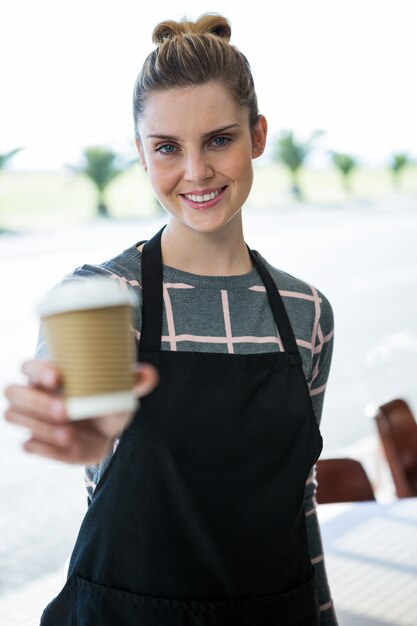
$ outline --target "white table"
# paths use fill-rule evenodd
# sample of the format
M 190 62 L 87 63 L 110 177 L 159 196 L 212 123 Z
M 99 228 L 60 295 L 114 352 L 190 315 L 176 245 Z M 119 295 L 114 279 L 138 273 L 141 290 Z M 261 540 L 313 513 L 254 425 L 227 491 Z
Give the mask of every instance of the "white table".
M 319 505 L 318 510 L 328 577 L 340 626 L 417 626 L 417 498 L 408 498 L 385 504 L 372 502 L 349 504 L 335 504 Z

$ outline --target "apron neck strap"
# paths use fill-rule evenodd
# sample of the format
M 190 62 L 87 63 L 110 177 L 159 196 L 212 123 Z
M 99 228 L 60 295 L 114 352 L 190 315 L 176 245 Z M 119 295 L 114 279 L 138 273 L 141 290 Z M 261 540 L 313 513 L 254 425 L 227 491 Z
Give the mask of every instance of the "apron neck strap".
M 142 327 L 139 345 L 139 352 L 161 352 L 161 341 L 163 314 L 163 276 L 161 238 L 165 226 L 145 244 L 142 250 L 141 266 L 142 280 Z M 285 351 L 291 354 L 299 354 L 297 345 L 287 313 L 276 285 L 257 251 L 253 251 L 248 248 L 252 260 L 255 265 L 264 284 L 276 325 L 282 341 Z
M 165 226 L 148 241 L 144 245 L 142 251 L 141 263 L 142 285 L 142 324 L 141 335 L 139 345 L 139 354 L 142 352 L 160 352 L 161 348 L 161 340 L 163 316 L 163 276 L 161 242 L 161 237 Z
M 285 352 L 292 354 L 299 354 L 299 352 L 291 325 L 284 305 L 277 286 L 261 258 L 260 254 L 255 250 L 251 250 L 248 248 L 250 256 L 256 267 L 264 285 L 273 314 L 277 328 L 283 344 Z

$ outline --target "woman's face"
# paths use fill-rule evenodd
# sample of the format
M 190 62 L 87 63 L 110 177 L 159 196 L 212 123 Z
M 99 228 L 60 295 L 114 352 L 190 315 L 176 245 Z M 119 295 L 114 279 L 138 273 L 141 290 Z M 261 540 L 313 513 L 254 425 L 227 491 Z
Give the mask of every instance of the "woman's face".
M 252 159 L 260 155 L 265 145 L 267 127 L 265 117 L 261 117 L 255 129 L 251 133 L 248 109 L 236 103 L 226 88 L 218 82 L 210 82 L 199 86 L 188 87 L 149 93 L 145 103 L 144 113 L 138 125 L 141 141 L 137 143 L 142 164 L 148 172 L 152 186 L 158 199 L 170 215 L 170 224 L 209 233 L 219 230 L 238 216 L 251 188 L 253 178 Z

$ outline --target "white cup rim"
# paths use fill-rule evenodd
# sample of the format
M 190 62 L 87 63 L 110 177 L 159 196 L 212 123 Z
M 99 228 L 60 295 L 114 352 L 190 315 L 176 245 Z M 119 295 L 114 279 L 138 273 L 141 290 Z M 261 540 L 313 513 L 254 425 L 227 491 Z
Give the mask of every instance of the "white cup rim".
M 49 292 L 40 302 L 36 308 L 37 314 L 41 317 L 47 317 L 67 312 L 117 306 L 135 305 L 135 298 L 133 294 L 126 284 L 122 285 L 115 279 L 103 277 L 86 278 L 81 277 L 79 278 L 72 278 L 61 283 Z

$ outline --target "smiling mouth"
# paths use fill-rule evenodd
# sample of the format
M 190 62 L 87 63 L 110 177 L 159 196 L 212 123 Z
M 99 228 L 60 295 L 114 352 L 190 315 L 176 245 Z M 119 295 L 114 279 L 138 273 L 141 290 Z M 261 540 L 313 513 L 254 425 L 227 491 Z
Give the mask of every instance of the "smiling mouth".
M 203 194 L 181 194 L 187 199 L 197 203 L 204 203 L 213 200 L 221 193 L 226 189 L 226 186 L 218 189 L 212 192 Z

